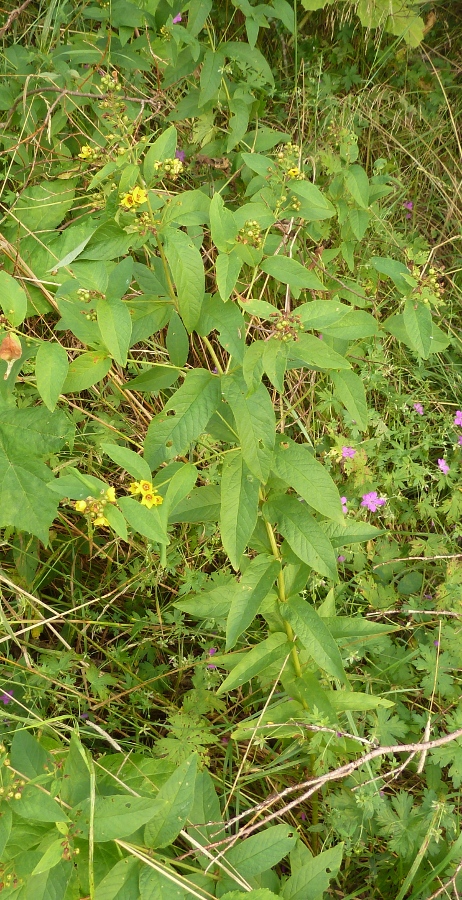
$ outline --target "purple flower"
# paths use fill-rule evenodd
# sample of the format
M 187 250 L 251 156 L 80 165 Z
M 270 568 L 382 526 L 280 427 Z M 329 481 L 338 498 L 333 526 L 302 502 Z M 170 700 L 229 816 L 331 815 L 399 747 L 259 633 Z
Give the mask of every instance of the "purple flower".
M 8 705 L 8 703 L 10 703 L 13 698 L 13 690 L 9 690 L 0 695 L 0 699 L 3 703 L 4 705 Z
M 337 557 L 337 561 L 340 563 L 341 563 L 345 562 L 346 558 L 344 555 L 340 555 Z
M 346 515 L 348 511 L 347 506 L 347 502 L 348 502 L 346 497 L 341 497 L 342 508 L 342 512 Z
M 82 714 L 81 712 L 80 718 L 85 720 L 89 718 L 89 713 L 87 712 L 83 712 Z
M 356 451 L 353 447 L 343 446 L 342 449 L 342 458 L 352 458 L 356 455 Z
M 435 647 L 439 647 L 439 641 L 435 639 L 433 643 Z
M 181 22 L 182 21 L 182 17 L 181 13 L 178 13 L 172 20 L 173 24 L 177 24 Z
M 364 494 L 362 499 L 361 506 L 366 508 L 372 512 L 376 512 L 379 507 L 386 504 L 386 498 L 379 498 L 376 491 L 375 491 Z
M 227 745 L 229 742 L 229 738 L 225 736 L 221 738 L 221 742 L 223 745 Z
M 437 463 L 440 470 L 445 476 L 449 473 L 450 469 L 449 465 L 447 463 L 444 459 L 438 459 Z
M 413 209 L 413 203 L 412 201 L 408 201 L 403 204 L 403 205 L 407 210 L 412 211 Z
M 461 446 L 462 444 L 462 435 L 459 435 L 458 442 Z
M 184 150 L 178 149 L 177 149 L 175 153 L 175 158 L 179 159 L 182 162 L 186 161 L 184 160 L 186 155 Z M 180 18 L 181 20 L 181 15 Z
M 455 416 L 454 421 L 454 425 L 457 426 L 462 426 L 462 410 L 457 410 Z
M 300 818 L 302 821 L 306 821 L 306 813 L 302 811 L 300 814 Z
M 422 415 L 424 414 L 424 410 L 423 405 L 419 402 L 415 403 L 413 405 L 414 410 L 420 415 Z
M 217 650 L 217 648 L 212 647 L 208 649 L 209 656 L 212 656 L 216 654 Z

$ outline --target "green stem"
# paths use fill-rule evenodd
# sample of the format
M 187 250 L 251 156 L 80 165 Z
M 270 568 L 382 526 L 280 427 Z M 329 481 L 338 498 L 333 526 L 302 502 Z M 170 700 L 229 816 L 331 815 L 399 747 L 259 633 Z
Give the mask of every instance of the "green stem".
M 302 677 L 302 672 L 297 649 L 294 640 L 294 634 L 290 624 L 284 619 L 284 625 L 287 637 L 292 643 L 291 653 L 294 667 L 297 677 Z M 281 557 L 273 529 L 270 523 L 266 521 L 266 529 L 274 557 L 281 563 Z M 284 574 L 283 575 L 282 565 L 278 577 L 278 594 L 280 602 L 285 603 L 287 599 L 285 591 Z M 304 707 L 308 708 L 306 702 L 302 701 Z
M 203 341 L 207 348 L 214 362 L 218 372 L 221 375 L 223 375 L 223 369 L 212 345 L 208 338 L 204 336 L 201 336 L 201 340 Z

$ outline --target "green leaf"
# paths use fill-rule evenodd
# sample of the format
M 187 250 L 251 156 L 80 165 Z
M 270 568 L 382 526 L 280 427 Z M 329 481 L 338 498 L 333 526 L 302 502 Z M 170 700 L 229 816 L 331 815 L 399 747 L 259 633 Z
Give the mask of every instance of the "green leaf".
M 169 518 L 169 524 L 186 522 L 192 524 L 203 522 L 217 522 L 219 517 L 220 509 L 220 495 L 218 486 L 214 485 L 208 485 L 203 487 L 195 488 L 187 499 L 181 502 Z
M 163 132 L 150 147 L 146 154 L 143 165 L 143 174 L 147 185 L 150 186 L 153 182 L 157 174 L 154 166 L 155 162 L 162 161 L 173 158 L 174 159 L 177 145 L 177 133 L 176 128 L 172 125 Z
M 107 288 L 105 293 L 107 301 L 119 300 L 125 295 L 129 288 L 133 277 L 134 260 L 130 255 L 119 263 L 112 271 L 109 276 Z
M 242 261 L 236 254 L 232 253 L 219 253 L 215 262 L 217 287 L 222 300 L 226 302 L 234 289 L 242 267 Z
M 231 249 L 234 244 L 238 229 L 232 211 L 225 207 L 221 194 L 217 192 L 213 196 L 210 205 L 210 217 L 211 233 L 213 242 L 219 251 L 225 253 Z
M 289 183 L 290 190 L 295 196 L 301 200 L 301 204 L 299 214 L 308 221 L 320 221 L 335 216 L 335 209 L 332 204 L 315 185 L 308 181 L 304 180 L 291 180 Z
M 186 363 L 189 353 L 190 348 L 188 335 L 183 323 L 177 313 L 174 310 L 171 315 L 166 338 L 166 346 L 171 361 L 174 366 L 181 367 Z
M 266 484 L 272 461 L 272 451 L 274 446 L 276 430 L 275 412 L 267 389 L 262 385 L 249 397 L 245 397 L 245 382 L 235 378 L 227 377 L 222 379 L 224 396 L 230 406 L 235 418 L 238 435 L 243 457 L 251 473 L 262 482 Z
M 122 795 L 96 796 L 94 812 L 94 841 L 102 843 L 127 837 L 144 825 L 151 819 L 156 809 L 157 798 L 147 797 L 134 797 L 127 794 Z M 86 799 L 72 810 L 72 816 L 81 831 L 83 837 L 87 838 L 90 824 L 90 798 Z
M 90 771 L 86 759 L 86 751 L 81 743 L 75 733 L 71 737 L 69 748 L 64 765 L 61 792 L 61 799 L 70 806 L 74 806 L 86 799 L 89 796 L 91 784 L 90 779 Z
M 69 369 L 69 364 L 66 350 L 57 342 L 44 342 L 40 344 L 36 357 L 36 366 L 35 370 L 37 382 L 37 388 L 45 404 L 50 411 L 53 412 L 63 388 Z
M 71 861 L 61 859 L 53 868 L 34 876 L 30 875 L 27 876 L 27 882 L 19 889 L 24 898 L 33 898 L 33 900 L 58 900 L 58 898 L 66 898 L 69 896 L 67 889 L 73 875 L 74 871 Z
M 19 530 L 34 534 L 46 544 L 48 540 L 48 530 L 56 514 L 58 499 L 47 486 L 53 476 L 43 461 L 43 457 L 57 451 L 72 433 L 67 417 L 61 412 L 51 413 L 43 407 L 3 410 L 0 425 L 0 527 L 13 526 Z
M 154 418 L 149 426 L 144 445 L 145 457 L 152 470 L 156 469 L 160 463 L 181 454 L 190 449 L 192 442 L 205 431 L 208 422 L 220 401 L 220 379 L 203 369 L 195 369 L 187 373 L 182 386 L 178 389 L 165 406 L 163 411 Z M 168 414 L 174 411 L 174 415 Z
M 363 431 L 367 428 L 368 422 L 368 411 L 365 390 L 363 380 L 354 372 L 352 370 L 341 372 L 333 372 L 329 374 L 334 386 L 334 393 L 344 405 L 360 430 Z
M 185 600 L 177 601 L 173 605 L 194 618 L 208 618 L 221 619 L 226 617 L 229 612 L 232 597 L 236 582 L 235 578 L 231 576 L 224 576 L 222 582 L 217 586 L 194 595 Z
M 326 343 L 310 334 L 300 334 L 296 342 L 290 342 L 288 346 L 290 357 L 300 361 L 309 366 L 322 369 L 351 369 L 350 364 L 344 357 L 326 345 Z
M 195 485 L 197 478 L 197 470 L 194 465 L 187 463 L 179 468 L 170 479 L 161 510 L 161 515 L 168 518 L 171 512 L 174 512 L 184 499 L 187 496 L 191 493 Z
M 12 742 L 10 755 L 10 759 L 12 767 L 28 778 L 33 779 L 38 776 L 43 776 L 48 771 L 52 771 L 53 763 L 52 757 L 32 735 L 28 731 L 22 730 L 16 730 Z
M 427 358 L 432 350 L 432 317 L 429 304 L 421 302 L 415 302 L 410 299 L 406 299 L 404 308 L 403 319 L 404 324 L 410 343 L 417 354 L 425 359 Z
M 142 481 L 152 481 L 151 471 L 145 460 L 132 450 L 115 444 L 102 443 L 101 448 L 110 458 L 110 459 L 136 479 Z
M 191 900 L 191 894 L 164 876 L 159 872 L 145 865 L 144 865 L 140 873 L 139 882 L 140 900 Z M 171 868 L 171 873 L 174 878 L 178 877 L 176 871 Z
M 229 557 L 234 569 L 238 569 L 242 555 L 254 530 L 257 519 L 259 496 L 259 482 L 248 468 L 240 450 L 225 454 L 222 472 L 221 489 L 220 529 L 224 549 Z
M 231 864 L 240 875 L 245 878 L 252 878 L 272 868 L 292 850 L 297 840 L 297 833 L 295 829 L 283 824 L 279 824 L 266 829 L 259 834 L 254 835 L 237 844 L 226 853 L 224 858 L 227 863 Z
M 258 153 L 252 153 L 242 152 L 241 156 L 244 162 L 251 170 L 256 172 L 257 174 L 266 179 L 270 173 L 274 174 L 276 170 L 274 161 L 268 157 Z
M 221 49 L 215 52 L 209 49 L 205 53 L 200 76 L 200 94 L 198 102 L 199 108 L 206 105 L 209 101 L 215 98 L 221 84 L 222 74 L 222 69 L 225 64 L 225 56 Z
M 278 530 L 285 538 L 293 551 L 301 560 L 309 565 L 316 571 L 337 582 L 337 573 L 336 560 L 332 546 L 320 525 L 308 511 L 305 506 L 292 495 L 278 495 L 263 505 L 263 515 L 270 521 L 276 521 Z
M 155 800 L 155 810 L 153 816 L 146 826 L 144 834 L 144 840 L 147 847 L 154 848 L 165 847 L 175 839 L 184 825 L 191 809 L 194 798 L 195 784 L 197 765 L 197 755 L 195 753 L 182 763 L 170 778 L 162 786 Z
M 277 632 L 272 634 L 264 641 L 252 648 L 249 652 L 245 653 L 219 688 L 217 692 L 218 696 L 228 692 L 245 683 L 265 669 L 275 661 L 282 661 L 290 652 L 292 646 L 288 641 L 286 634 L 281 632 Z
M 366 337 L 376 335 L 378 331 L 378 326 L 374 317 L 368 313 L 362 310 L 351 310 L 341 317 L 339 322 L 324 327 L 323 330 L 325 334 L 335 338 L 346 340 L 359 340 Z
M 149 509 L 133 498 L 129 497 L 121 497 L 118 501 L 118 505 L 128 523 L 135 531 L 156 543 L 168 545 L 169 541 L 158 505 Z
M 262 271 L 279 281 L 289 285 L 293 290 L 308 289 L 312 289 L 320 291 L 325 291 L 326 289 L 316 274 L 294 259 L 284 256 L 279 255 L 266 258 L 260 267 Z
M 296 636 L 312 658 L 321 669 L 344 684 L 347 684 L 347 679 L 345 674 L 339 649 L 325 622 L 308 602 L 300 597 L 293 596 L 284 604 L 280 604 L 280 610 L 283 616 L 290 624 Z
M 128 535 L 125 518 L 115 504 L 110 503 L 105 506 L 104 515 L 108 521 L 111 527 L 123 540 L 127 541 Z
M 227 619 L 226 640 L 226 650 L 232 649 L 240 635 L 244 632 L 254 619 L 262 602 L 271 589 L 280 571 L 280 563 L 272 557 L 263 554 L 254 558 L 250 563 L 232 595 L 231 606 Z
M 68 211 L 72 208 L 75 194 L 76 179 L 58 180 L 46 180 L 39 184 L 26 188 L 21 194 L 12 209 L 14 215 L 24 227 L 28 231 L 34 234 L 47 230 L 51 230 L 60 225 Z
M 191 333 L 195 328 L 199 320 L 201 308 L 205 290 L 205 281 L 204 268 L 201 255 L 189 236 L 184 232 L 169 227 L 165 232 L 165 254 L 171 270 L 177 293 L 179 313 L 187 330 Z
M 26 316 L 27 310 L 27 295 L 16 279 L 3 270 L 0 273 L 0 298 L 1 307 L 5 315 L 12 326 L 17 327 L 22 323 Z
M 11 807 L 3 802 L 0 806 L 0 857 L 2 857 L 7 843 L 10 837 L 12 825 L 12 814 Z
M 78 393 L 89 388 L 103 379 L 108 373 L 111 367 L 111 359 L 107 356 L 106 352 L 100 351 L 88 351 L 79 355 L 70 363 L 68 373 L 62 389 L 62 394 L 74 393 Z
M 343 525 L 344 519 L 338 490 L 333 480 L 323 465 L 313 456 L 307 445 L 296 444 L 289 439 L 280 438 L 274 458 L 273 471 L 291 487 L 312 507 L 325 516 L 334 520 Z
M 366 210 L 353 208 L 349 211 L 348 218 L 350 226 L 355 238 L 359 241 L 363 240 L 365 234 L 367 230 L 370 220 L 370 215 Z
M 128 307 L 123 301 L 101 299 L 96 302 L 97 320 L 104 344 L 111 355 L 120 366 L 125 367 L 127 362 L 127 355 L 130 344 L 132 325 L 131 317 Z
M 410 287 L 415 287 L 418 283 L 412 276 L 410 271 L 405 264 L 396 260 L 389 258 L 371 257 L 370 263 L 376 271 L 390 277 L 400 292 L 404 294 L 409 293 Z
M 268 889 L 266 888 L 260 888 L 248 892 L 234 891 L 228 892 L 222 896 L 221 900 L 278 900 L 278 896 Z
M 334 300 L 323 300 L 305 303 L 295 309 L 295 313 L 300 317 L 301 321 L 305 328 L 310 329 L 319 330 L 334 324 L 337 324 L 351 311 L 351 307 Z
M 345 177 L 345 184 L 350 193 L 359 206 L 365 209 L 369 206 L 369 180 L 367 175 L 362 166 L 356 164 L 350 166 Z
M 138 900 L 139 896 L 139 877 L 141 866 L 139 860 L 132 856 L 129 856 L 120 860 L 97 885 L 94 896 L 94 900 Z
M 14 813 L 27 820 L 42 822 L 64 822 L 69 821 L 67 815 L 58 803 L 49 795 L 41 791 L 34 784 L 30 783 L 23 788 L 21 799 L 14 801 Z
M 218 330 L 220 343 L 224 349 L 240 363 L 243 361 L 245 345 L 245 332 L 246 328 L 244 317 L 235 303 L 225 303 L 217 293 L 212 296 L 206 295 L 202 307 L 200 319 L 196 329 L 198 334 L 206 336 L 213 330 Z
M 342 860 L 344 844 L 342 843 L 321 853 L 300 869 L 286 881 L 282 893 L 283 900 L 306 900 L 310 898 L 317 900 L 327 891 L 331 879 L 337 875 Z
M 409 336 L 406 328 L 404 324 L 404 315 L 400 314 L 390 316 L 383 324 L 383 329 L 387 332 L 391 334 L 398 340 L 402 342 L 415 352 L 415 348 Z M 431 349 L 429 353 L 438 353 L 443 351 L 450 345 L 451 341 L 450 336 L 446 334 L 432 321 Z
M 384 533 L 384 529 L 379 529 L 372 525 L 366 522 L 362 522 L 346 517 L 343 526 L 333 522 L 323 523 L 323 529 L 335 549 L 353 543 L 368 541 L 373 539 Z
M 229 103 L 229 109 L 231 114 L 228 124 L 229 129 L 228 138 L 226 146 L 226 153 L 230 153 L 245 136 L 247 131 L 251 109 L 251 104 L 247 103 L 247 96 L 245 100 L 234 97 Z
M 150 368 L 134 378 L 125 385 L 128 389 L 143 392 L 147 392 L 157 394 L 163 389 L 169 387 L 178 379 L 179 373 L 178 369 L 168 365 L 162 365 L 154 365 Z
M 38 874 L 48 871 L 56 865 L 62 860 L 63 850 L 63 843 L 62 836 L 61 836 L 49 845 L 43 856 L 36 865 L 31 873 L 31 877 Z

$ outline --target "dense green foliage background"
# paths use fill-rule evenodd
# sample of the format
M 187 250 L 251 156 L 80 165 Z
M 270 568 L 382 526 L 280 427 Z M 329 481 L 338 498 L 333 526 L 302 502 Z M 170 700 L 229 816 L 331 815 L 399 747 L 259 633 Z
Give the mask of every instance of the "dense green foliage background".
M 268 3 L 154 0 L 26 3 L 2 9 L 1 36 L 0 500 L 1 674 L 0 894 L 20 900 L 121 900 L 382 898 L 396 900 L 456 896 L 462 885 L 460 818 L 462 784 L 460 473 L 462 445 L 460 270 L 462 148 L 459 134 L 461 13 L 458 4 L 379 0 L 272 0 Z

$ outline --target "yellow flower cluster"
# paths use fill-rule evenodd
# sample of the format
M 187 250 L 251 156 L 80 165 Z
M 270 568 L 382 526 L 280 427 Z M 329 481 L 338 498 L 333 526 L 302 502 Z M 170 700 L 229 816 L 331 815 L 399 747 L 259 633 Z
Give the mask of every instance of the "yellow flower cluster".
M 134 495 L 141 494 L 141 505 L 143 505 L 150 509 L 154 506 L 161 505 L 163 502 L 163 498 L 153 486 L 151 482 L 147 481 L 143 481 L 139 482 L 132 482 L 129 486 L 130 493 Z
M 114 487 L 109 487 L 103 494 L 102 499 L 96 499 L 90 496 L 83 500 L 78 500 L 74 503 L 74 507 L 77 512 L 88 514 L 92 522 L 93 526 L 109 527 L 110 523 L 104 515 L 104 508 L 108 502 L 115 503 L 116 499 L 115 491 Z
M 156 161 L 154 164 L 154 168 L 161 176 L 170 177 L 173 181 L 177 179 L 178 175 L 182 173 L 184 169 L 183 162 L 178 158 L 169 158 L 162 161 Z
M 98 159 L 101 154 L 101 150 L 93 148 L 89 145 L 83 145 L 81 151 L 78 155 L 78 158 L 87 161 L 94 161 Z
M 135 208 L 145 203 L 148 199 L 148 194 L 144 189 L 136 185 L 131 191 L 123 195 L 120 201 L 120 206 L 128 210 Z

